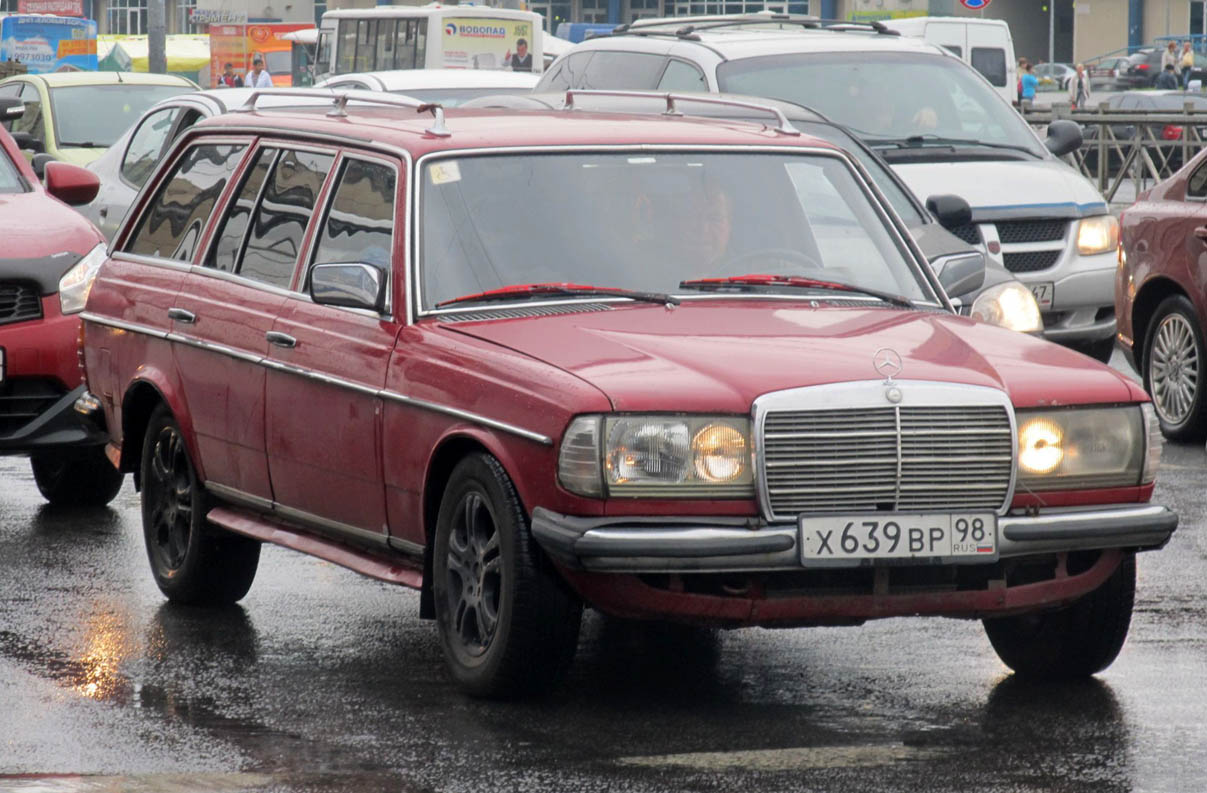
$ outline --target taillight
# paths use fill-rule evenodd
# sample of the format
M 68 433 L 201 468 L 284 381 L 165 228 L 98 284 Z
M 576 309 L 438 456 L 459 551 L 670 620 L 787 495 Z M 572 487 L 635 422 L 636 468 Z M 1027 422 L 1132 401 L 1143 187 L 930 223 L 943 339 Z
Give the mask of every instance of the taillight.
M 1162 135 L 1165 140 L 1177 140 L 1182 137 L 1183 127 L 1171 124 L 1168 124 L 1164 126 Z
M 1141 63 L 1136 66 L 1137 69 L 1142 70 L 1148 70 L 1149 68 L 1149 64 L 1147 63 Z

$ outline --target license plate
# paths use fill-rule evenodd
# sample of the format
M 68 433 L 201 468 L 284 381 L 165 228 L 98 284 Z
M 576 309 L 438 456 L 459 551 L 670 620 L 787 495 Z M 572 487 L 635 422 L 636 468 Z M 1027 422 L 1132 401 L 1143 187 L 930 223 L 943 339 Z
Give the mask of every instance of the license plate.
M 1041 309 L 1051 308 L 1053 300 L 1054 290 L 1054 282 L 1033 283 L 1030 288 L 1038 304 Z
M 969 512 L 965 513 L 889 513 L 873 515 L 800 516 L 799 521 L 801 564 L 856 564 L 866 560 L 919 559 L 945 559 L 968 562 L 989 562 L 997 559 L 997 533 L 996 516 L 992 513 Z

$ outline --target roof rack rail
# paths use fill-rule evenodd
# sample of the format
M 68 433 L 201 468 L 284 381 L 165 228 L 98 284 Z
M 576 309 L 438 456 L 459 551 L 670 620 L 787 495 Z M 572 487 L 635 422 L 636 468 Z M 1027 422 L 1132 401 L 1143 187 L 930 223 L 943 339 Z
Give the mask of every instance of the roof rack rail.
M 669 116 L 683 116 L 676 106 L 676 102 L 693 102 L 749 109 L 764 112 L 775 117 L 778 124 L 773 130 L 783 135 L 800 136 L 801 132 L 792 125 L 780 108 L 759 103 L 708 96 L 692 96 L 667 92 L 623 90 L 566 89 L 563 110 L 574 110 L 574 96 L 603 96 L 636 98 L 659 99 L 666 103 L 666 109 L 663 114 Z
M 437 137 L 449 137 L 452 133 L 445 123 L 443 107 L 439 104 L 421 101 L 407 96 L 367 91 L 336 91 L 325 89 L 270 88 L 255 90 L 249 95 L 243 105 L 230 112 L 246 113 L 255 111 L 257 100 L 262 97 L 271 96 L 327 99 L 332 101 L 332 107 L 326 115 L 335 118 L 348 117 L 346 107 L 349 101 L 367 104 L 372 104 L 413 109 L 419 113 L 432 112 L 434 119 L 432 126 L 424 132 Z
M 850 30 L 870 30 L 883 35 L 901 35 L 898 31 L 891 29 L 878 20 L 862 21 L 827 19 L 809 15 L 764 12 L 742 14 L 701 16 L 667 17 L 655 20 L 645 19 L 619 26 L 613 30 L 612 35 L 669 35 L 673 32 L 677 37 L 698 39 L 697 32 L 728 28 L 761 25 L 776 23 L 810 29 L 821 29 L 841 31 Z

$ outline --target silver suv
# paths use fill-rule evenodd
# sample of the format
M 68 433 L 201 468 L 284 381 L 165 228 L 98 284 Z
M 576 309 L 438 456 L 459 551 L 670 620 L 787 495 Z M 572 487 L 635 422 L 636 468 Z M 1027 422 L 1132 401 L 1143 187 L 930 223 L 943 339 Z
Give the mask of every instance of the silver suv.
M 807 16 L 757 14 L 730 17 L 701 17 L 643 20 L 618 29 L 612 36 L 589 39 L 569 50 L 547 70 L 535 91 L 575 89 L 628 89 L 729 92 L 775 98 L 806 106 L 847 127 L 884 158 L 918 196 L 953 193 L 964 197 L 973 208 L 972 222 L 956 232 L 1030 286 L 1043 312 L 1045 337 L 1108 361 L 1114 345 L 1113 281 L 1119 225 L 1095 187 L 1058 158 L 1080 145 L 1080 132 L 1061 122 L 1051 124 L 1047 141 L 1041 140 L 980 74 L 941 48 L 917 39 L 902 37 L 880 24 L 824 23 Z

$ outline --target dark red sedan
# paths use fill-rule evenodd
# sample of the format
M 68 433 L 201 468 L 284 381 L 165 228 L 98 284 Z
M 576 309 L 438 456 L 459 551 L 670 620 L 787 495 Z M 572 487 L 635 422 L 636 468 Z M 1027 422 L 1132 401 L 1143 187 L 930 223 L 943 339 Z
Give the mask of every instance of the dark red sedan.
M 1207 152 L 1202 152 L 1173 176 L 1143 194 L 1122 215 L 1116 294 L 1119 342 L 1151 394 L 1162 432 L 1171 439 L 1198 440 L 1207 435 L 1203 369 L 1205 353 L 1203 326 L 1207 315 Z

